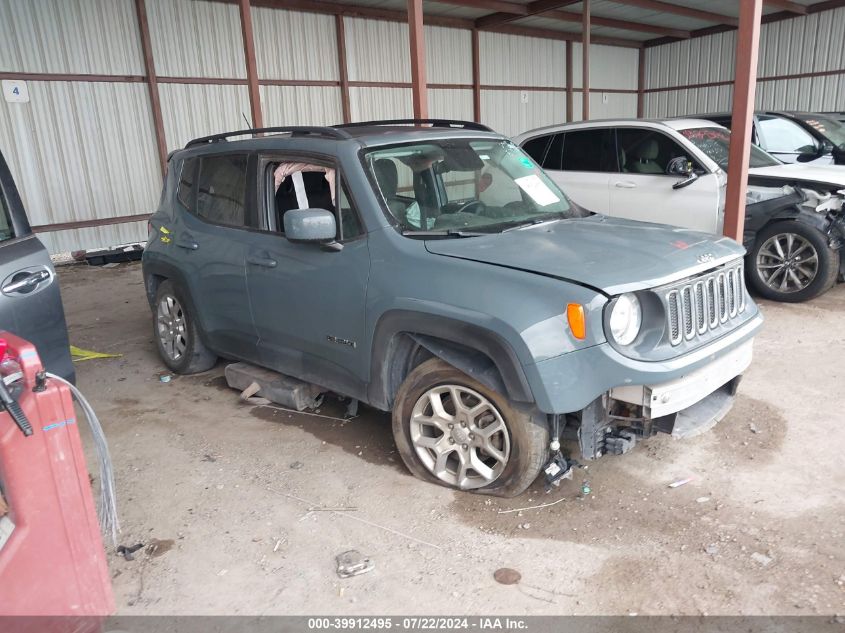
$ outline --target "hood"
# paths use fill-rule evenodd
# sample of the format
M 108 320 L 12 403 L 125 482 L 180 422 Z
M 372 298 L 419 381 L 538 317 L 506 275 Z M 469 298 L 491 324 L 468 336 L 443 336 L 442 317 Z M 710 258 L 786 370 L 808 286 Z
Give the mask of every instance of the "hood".
M 431 253 L 517 269 L 571 281 L 603 292 L 608 295 L 654 287 L 701 272 L 742 256 L 745 250 L 732 239 L 683 229 L 596 215 L 591 217 L 556 221 L 478 237 L 428 240 L 425 247 Z
M 820 183 L 827 186 L 832 185 L 845 189 L 845 166 L 792 163 L 766 167 L 753 168 L 749 169 L 749 176 L 762 176 L 768 178 L 782 179 L 793 182 L 806 180 L 806 184 Z

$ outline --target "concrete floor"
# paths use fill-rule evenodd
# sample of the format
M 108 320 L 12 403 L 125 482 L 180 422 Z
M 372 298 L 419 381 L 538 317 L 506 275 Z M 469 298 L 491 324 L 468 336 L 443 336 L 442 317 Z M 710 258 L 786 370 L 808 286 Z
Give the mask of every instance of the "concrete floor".
M 688 441 L 656 437 L 626 456 L 602 459 L 547 496 L 539 483 L 519 499 L 503 500 L 458 493 L 416 480 L 402 466 L 391 437 L 389 415 L 364 408 L 357 419 L 341 422 L 342 404 L 329 400 L 316 417 L 242 404 L 222 380 L 223 364 L 206 374 L 160 383 L 161 364 L 155 350 L 139 264 L 107 268 L 65 267 L 60 272 L 72 343 L 80 347 L 123 354 L 121 358 L 78 363 L 78 383 L 97 409 L 109 438 L 116 474 L 123 544 L 163 540 L 155 556 L 142 552 L 131 562 L 110 552 L 109 559 L 120 614 L 704 614 L 845 614 L 845 469 L 841 466 L 845 438 L 845 284 L 804 305 L 762 303 L 767 321 L 733 412 L 710 433 Z M 335 555 L 355 547 L 376 562 L 372 573 L 342 581 L 335 573 Z M 497 585 L 492 576 L 499 567 L 513 567 L 523 575 L 519 585 Z M 563 499 L 561 503 L 538 510 L 499 512 Z M 584 477 L 594 491 L 587 499 L 577 498 Z M 349 512 L 312 511 L 312 507 L 355 507 Z M 688 476 L 695 480 L 674 490 L 667 484 Z

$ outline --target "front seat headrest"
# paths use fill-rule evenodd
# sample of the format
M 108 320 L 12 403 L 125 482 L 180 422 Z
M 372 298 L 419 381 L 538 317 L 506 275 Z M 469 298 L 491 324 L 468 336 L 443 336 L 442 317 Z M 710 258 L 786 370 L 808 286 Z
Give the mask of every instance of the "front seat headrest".
M 379 185 L 382 190 L 383 195 L 387 198 L 395 197 L 398 189 L 398 173 L 396 165 L 393 160 L 385 158 L 375 160 L 374 167 L 374 171 Z

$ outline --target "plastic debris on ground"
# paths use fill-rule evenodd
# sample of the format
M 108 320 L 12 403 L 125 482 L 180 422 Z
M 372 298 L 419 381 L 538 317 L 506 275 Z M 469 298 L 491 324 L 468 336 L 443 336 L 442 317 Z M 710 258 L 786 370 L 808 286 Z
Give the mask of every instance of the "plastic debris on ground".
M 673 482 L 668 485 L 669 488 L 677 488 L 687 484 L 693 481 L 692 476 L 687 478 L 681 479 Z
M 73 345 L 70 345 L 70 352 L 74 363 L 88 360 L 101 359 L 120 358 L 123 354 L 118 354 L 106 353 L 83 349 Z
M 127 546 L 121 545 L 117 547 L 117 553 L 123 556 L 125 560 L 130 561 L 134 560 L 135 556 L 133 555 L 145 545 L 142 543 L 138 543 L 131 546 Z
M 364 556 L 356 550 L 350 550 L 340 554 L 336 557 L 338 577 L 347 578 L 367 573 L 374 569 L 374 562 L 369 558 Z

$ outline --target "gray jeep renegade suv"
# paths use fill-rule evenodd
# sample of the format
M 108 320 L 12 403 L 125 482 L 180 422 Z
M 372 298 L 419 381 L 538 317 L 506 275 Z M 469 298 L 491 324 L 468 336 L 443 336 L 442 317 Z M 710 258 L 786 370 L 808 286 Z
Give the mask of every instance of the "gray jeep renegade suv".
M 683 437 L 709 428 L 730 409 L 740 376 L 750 363 L 752 340 L 763 320 L 743 285 L 743 248 L 728 238 L 596 215 L 574 205 L 527 155 L 505 138 L 476 123 L 432 120 L 380 122 L 321 128 L 297 127 L 242 131 L 198 139 L 172 154 L 159 208 L 152 218 L 143 263 L 158 349 L 166 365 L 179 374 L 211 369 L 218 356 L 257 364 L 392 413 L 394 439 L 408 469 L 421 478 L 455 488 L 505 496 L 520 494 L 544 469 L 550 481 L 569 470 L 573 462 L 560 454 L 560 439 L 577 441 L 584 460 L 627 451 L 639 439 L 662 431 Z

